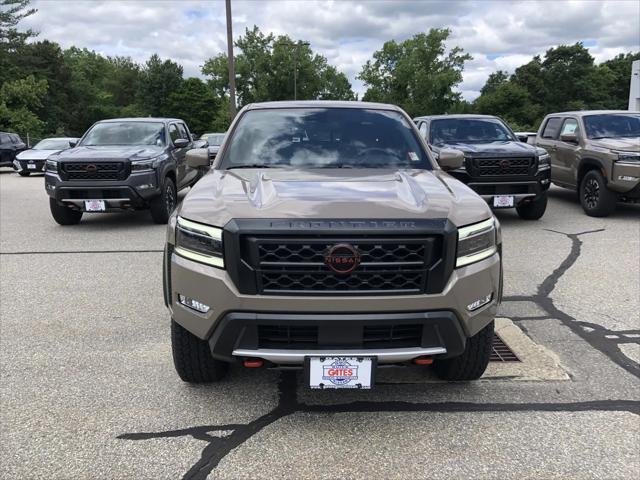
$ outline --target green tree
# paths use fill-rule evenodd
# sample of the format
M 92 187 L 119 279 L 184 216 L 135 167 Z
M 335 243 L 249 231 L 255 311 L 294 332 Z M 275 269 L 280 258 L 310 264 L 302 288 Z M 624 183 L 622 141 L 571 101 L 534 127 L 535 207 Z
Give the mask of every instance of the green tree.
M 26 40 L 37 35 L 37 33 L 30 29 L 24 30 L 18 30 L 17 26 L 21 20 L 35 13 L 36 9 L 29 7 L 31 0 L 0 0 L 0 85 L 9 80 L 16 78 L 16 70 L 19 64 L 18 59 L 18 50 L 24 45 Z
M 356 98 L 346 76 L 329 65 L 326 58 L 313 52 L 309 46 L 302 42 L 296 42 L 287 36 L 264 35 L 255 25 L 252 29 L 246 29 L 245 34 L 234 43 L 241 52 L 235 57 L 237 78 L 236 85 L 238 102 L 241 106 L 252 102 L 293 99 L 296 90 L 298 99 L 323 99 L 350 100 Z M 226 55 L 221 54 L 206 61 L 202 69 L 203 74 L 208 77 L 210 86 L 218 96 L 228 95 L 228 64 Z M 293 85 L 297 70 L 297 85 Z
M 447 29 L 431 29 L 428 34 L 420 33 L 401 43 L 392 40 L 385 43 L 381 49 L 373 54 L 373 59 L 366 62 L 358 77 L 368 87 L 363 99 L 369 101 L 375 101 L 398 104 L 411 115 L 446 113 L 461 101 L 461 94 L 453 90 L 461 82 L 464 63 L 472 58 L 469 54 L 465 54 L 461 48 L 453 47 L 447 51 L 445 43 L 451 32 Z
M 633 61 L 640 60 L 640 51 L 634 53 L 620 54 L 613 58 L 600 64 L 598 68 L 606 69 L 611 79 L 607 89 L 607 97 L 610 101 L 608 108 L 617 109 L 627 109 L 628 105 L 630 84 L 632 65 Z
M 4 83 L 0 89 L 0 130 L 6 130 L 19 133 L 23 135 L 40 136 L 44 133 L 44 122 L 39 119 L 35 111 L 42 106 L 42 99 L 46 94 L 48 86 L 46 80 L 43 79 L 37 80 L 32 74 L 24 79 L 16 80 Z
M 189 78 L 184 81 L 179 89 L 171 94 L 169 98 L 169 108 L 173 116 L 183 119 L 192 131 L 199 134 L 205 133 L 212 130 L 214 119 L 220 103 L 214 94 L 211 88 L 206 85 L 202 80 L 195 78 Z
M 169 101 L 171 95 L 179 90 L 182 85 L 183 79 L 183 68 L 176 63 L 170 60 L 162 61 L 157 54 L 153 54 L 146 63 L 141 75 L 138 91 L 138 101 L 147 114 L 154 116 L 172 116 L 171 107 Z

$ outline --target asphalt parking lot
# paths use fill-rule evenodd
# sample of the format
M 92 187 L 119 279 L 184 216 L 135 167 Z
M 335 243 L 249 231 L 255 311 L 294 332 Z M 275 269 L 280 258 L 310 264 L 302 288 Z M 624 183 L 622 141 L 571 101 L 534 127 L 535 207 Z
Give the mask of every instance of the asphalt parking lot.
M 524 222 L 512 211 L 499 211 L 504 237 L 505 299 L 500 314 L 553 365 L 553 375 L 540 374 L 536 355 L 517 370 L 491 365 L 486 379 L 473 383 L 440 383 L 423 367 L 384 370 L 374 391 L 309 391 L 295 372 L 234 369 L 226 380 L 213 386 L 188 386 L 173 372 L 167 313 L 162 302 L 161 259 L 165 228 L 152 224 L 148 213 L 87 215 L 79 226 L 60 227 L 51 218 L 41 176 L 22 178 L 4 168 L 0 174 L 0 318 L 1 406 L 0 477 L 5 478 L 356 478 L 637 478 L 640 467 L 640 206 L 621 206 L 613 216 L 601 220 L 585 216 L 571 191 L 552 188 L 548 211 L 540 222 Z

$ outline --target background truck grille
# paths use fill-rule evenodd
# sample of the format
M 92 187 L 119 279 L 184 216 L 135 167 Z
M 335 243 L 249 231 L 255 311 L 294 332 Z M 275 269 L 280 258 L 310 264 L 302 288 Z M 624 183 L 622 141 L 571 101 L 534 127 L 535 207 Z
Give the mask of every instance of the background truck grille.
M 523 176 L 534 175 L 535 159 L 532 157 L 524 157 L 520 158 L 475 158 L 471 160 L 472 167 L 471 176 L 489 176 L 493 177 L 508 176 Z
M 255 270 L 258 293 L 271 294 L 302 294 L 327 295 L 338 294 L 353 295 L 392 292 L 396 294 L 415 294 L 424 293 L 428 280 L 429 269 L 442 257 L 442 238 L 436 235 L 426 237 L 372 238 L 266 238 L 247 237 L 247 249 L 249 253 L 244 260 Z M 361 263 L 353 272 L 346 274 L 335 273 L 325 263 L 325 256 L 333 245 L 347 243 L 357 249 L 361 257 Z
M 129 176 L 128 166 L 123 162 L 63 162 L 61 165 L 60 174 L 63 180 L 124 180 Z

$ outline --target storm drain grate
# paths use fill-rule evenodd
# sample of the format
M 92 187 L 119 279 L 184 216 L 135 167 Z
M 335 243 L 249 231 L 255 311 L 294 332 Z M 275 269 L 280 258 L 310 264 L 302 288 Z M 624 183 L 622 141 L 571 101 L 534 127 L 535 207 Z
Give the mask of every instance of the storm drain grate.
M 490 359 L 490 361 L 501 362 L 520 362 L 519 358 L 515 354 L 504 342 L 497 334 L 494 334 Z

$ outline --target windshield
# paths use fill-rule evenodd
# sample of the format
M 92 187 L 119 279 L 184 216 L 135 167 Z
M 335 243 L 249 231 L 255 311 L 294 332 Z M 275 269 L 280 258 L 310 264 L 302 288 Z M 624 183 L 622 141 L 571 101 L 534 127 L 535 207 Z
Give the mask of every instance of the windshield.
M 224 138 L 225 134 L 219 134 L 213 133 L 211 134 L 205 134 L 201 136 L 202 141 L 203 140 L 207 140 L 210 146 L 220 146 Z
M 391 168 L 430 169 L 431 165 L 409 122 L 400 113 L 393 111 L 346 108 L 292 108 L 286 109 L 250 110 L 243 115 L 235 128 L 221 163 L 221 168 L 279 167 L 304 168 Z
M 70 147 L 69 142 L 74 139 L 62 138 L 54 138 L 50 139 L 45 139 L 37 143 L 32 149 L 39 150 L 59 150 L 66 149 Z
M 165 146 L 164 126 L 162 123 L 152 122 L 106 122 L 95 124 L 85 136 L 80 145 L 85 146 L 135 145 L 152 145 Z
M 640 115 L 636 114 L 605 114 L 601 115 L 590 115 L 584 117 L 584 121 L 586 133 L 589 139 L 610 138 L 640 137 Z
M 430 144 L 439 145 L 461 143 L 487 143 L 501 141 L 512 141 L 516 140 L 499 119 L 470 119 L 452 118 L 450 119 L 441 119 L 432 121 L 430 131 Z

